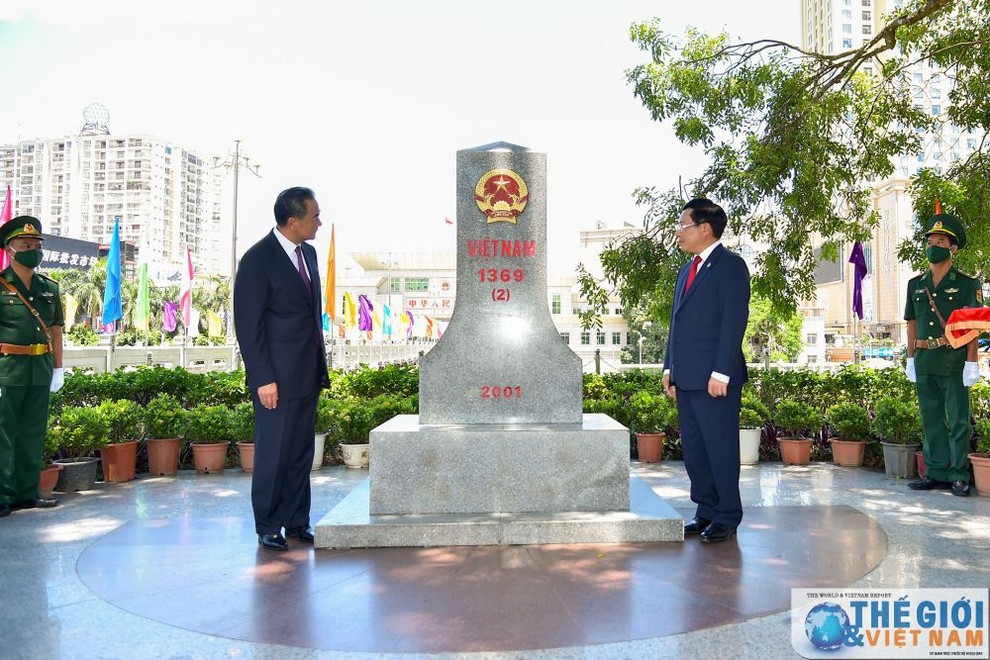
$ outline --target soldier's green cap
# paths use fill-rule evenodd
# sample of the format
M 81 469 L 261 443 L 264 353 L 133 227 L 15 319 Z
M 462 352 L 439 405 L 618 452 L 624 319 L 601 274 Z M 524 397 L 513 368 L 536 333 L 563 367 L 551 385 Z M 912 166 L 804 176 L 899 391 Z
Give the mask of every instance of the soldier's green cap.
M 948 214 L 939 214 L 931 218 L 927 229 L 925 233 L 926 236 L 936 233 L 945 234 L 955 239 L 956 243 L 959 248 L 964 248 L 966 244 L 966 234 L 963 226 L 959 219 L 952 215 Z
M 19 216 L 0 226 L 0 244 L 6 246 L 13 238 L 22 237 L 29 237 L 44 240 L 41 223 L 38 219 L 31 216 Z

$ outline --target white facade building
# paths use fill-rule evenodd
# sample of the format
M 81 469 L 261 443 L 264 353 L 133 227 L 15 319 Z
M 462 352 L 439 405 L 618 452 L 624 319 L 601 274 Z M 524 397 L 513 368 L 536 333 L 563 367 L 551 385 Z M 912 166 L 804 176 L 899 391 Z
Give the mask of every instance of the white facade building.
M 46 233 L 110 244 L 115 220 L 119 220 L 121 240 L 136 245 L 136 263 L 148 263 L 151 278 L 160 282 L 180 269 L 188 245 L 197 274 L 226 273 L 229 268 L 218 243 L 220 215 L 218 178 L 208 159 L 178 144 L 147 135 L 109 135 L 104 124 L 88 118 L 82 135 L 53 138 L 41 138 L 0 145 L 0 190 L 10 184 L 13 200 L 13 215 L 31 215 L 40 218 Z

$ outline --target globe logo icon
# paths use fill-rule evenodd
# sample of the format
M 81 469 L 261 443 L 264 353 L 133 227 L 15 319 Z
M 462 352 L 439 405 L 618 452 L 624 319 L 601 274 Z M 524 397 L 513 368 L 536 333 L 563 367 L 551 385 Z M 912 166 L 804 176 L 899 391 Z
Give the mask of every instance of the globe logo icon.
M 834 650 L 842 646 L 850 619 L 841 606 L 829 602 L 825 602 L 812 607 L 805 619 L 805 631 L 808 638 L 815 647 L 822 650 Z

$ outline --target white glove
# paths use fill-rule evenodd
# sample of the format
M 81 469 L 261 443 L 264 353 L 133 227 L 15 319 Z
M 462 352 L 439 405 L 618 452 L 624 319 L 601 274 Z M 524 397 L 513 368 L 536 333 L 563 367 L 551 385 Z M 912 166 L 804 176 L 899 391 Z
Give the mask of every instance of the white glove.
M 54 368 L 50 388 L 50 392 L 56 392 L 63 386 L 64 382 L 64 368 Z
M 908 357 L 906 363 L 906 367 L 905 371 L 907 379 L 912 383 L 916 383 L 915 361 L 915 357 Z
M 980 377 L 979 367 L 978 362 L 965 362 L 962 377 L 962 381 L 965 387 L 970 387 L 978 381 Z

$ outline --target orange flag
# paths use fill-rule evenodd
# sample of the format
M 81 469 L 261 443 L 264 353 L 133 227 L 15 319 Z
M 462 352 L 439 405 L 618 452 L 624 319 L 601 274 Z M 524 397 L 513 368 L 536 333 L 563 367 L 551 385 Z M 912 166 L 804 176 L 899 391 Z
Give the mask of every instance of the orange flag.
M 935 203 L 935 215 L 941 215 L 943 211 L 942 212 L 942 207 L 938 198 L 936 196 Z
M 324 313 L 332 322 L 335 318 L 335 228 L 332 224 L 331 229 L 331 235 L 327 265 L 326 294 L 324 308 Z

